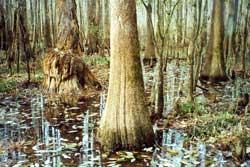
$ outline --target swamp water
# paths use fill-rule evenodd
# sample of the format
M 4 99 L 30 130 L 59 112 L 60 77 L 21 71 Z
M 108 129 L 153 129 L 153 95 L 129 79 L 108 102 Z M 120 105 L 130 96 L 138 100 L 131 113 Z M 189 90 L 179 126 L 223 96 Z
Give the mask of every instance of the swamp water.
M 92 121 L 93 119 L 89 110 L 76 114 L 75 120 L 64 111 L 63 113 L 67 115 L 56 115 L 52 112 L 59 109 L 56 103 L 51 106 L 52 110 L 46 107 L 46 100 L 41 93 L 26 101 L 21 104 L 17 101 L 12 101 L 12 99 L 5 98 L 4 102 L 7 106 L 0 109 L 0 166 L 45 166 L 51 167 L 65 166 L 74 164 L 78 166 L 96 166 L 96 164 L 100 164 L 100 155 L 94 148 L 94 126 Z M 69 107 L 64 110 L 80 110 L 80 107 Z
M 104 163 L 96 139 L 95 133 L 98 126 L 98 122 L 105 108 L 106 92 L 101 93 L 97 100 L 88 104 L 83 100 L 77 100 L 73 105 L 56 98 L 51 101 L 51 98 L 43 95 L 37 90 L 31 92 L 24 90 L 19 96 L 10 96 L 2 98 L 0 109 L 0 166 L 35 166 L 57 167 L 60 166 L 78 166 L 82 167 L 91 166 L 110 166 L 117 167 L 122 165 L 114 159 L 109 163 Z M 236 166 L 231 160 L 226 159 L 222 151 L 211 149 L 210 146 L 198 140 L 188 145 L 184 145 L 188 135 L 178 130 L 173 129 L 163 130 L 159 130 L 156 123 L 154 127 L 155 132 L 161 134 L 162 140 L 155 148 L 148 148 L 151 156 L 149 163 L 145 163 L 146 166 L 159 167 L 169 166 L 170 167 L 180 167 L 184 166 L 191 167 L 196 166 L 203 167 L 207 166 L 216 167 L 232 167 Z M 165 78 L 165 100 L 164 113 L 168 114 L 176 99 L 183 97 L 183 92 L 187 92 L 187 86 L 188 76 L 184 65 L 177 69 L 174 65 L 169 65 L 167 70 L 168 74 Z M 240 91 L 240 83 L 234 87 L 229 86 L 226 90 L 230 100 L 235 100 Z M 153 80 L 154 72 L 144 71 L 145 88 L 151 87 Z M 250 167 L 250 161 L 240 165 L 243 167 Z M 93 107 L 86 107 L 91 104 Z

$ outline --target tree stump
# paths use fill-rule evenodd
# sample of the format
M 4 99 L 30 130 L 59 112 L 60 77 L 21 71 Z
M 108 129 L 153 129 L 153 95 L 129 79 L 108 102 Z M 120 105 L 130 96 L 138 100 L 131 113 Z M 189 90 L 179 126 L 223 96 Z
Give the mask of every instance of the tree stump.
M 84 62 L 82 58 L 77 54 L 75 54 L 71 51 L 59 51 L 55 49 L 55 50 L 48 52 L 45 56 L 43 64 L 44 76 L 44 80 L 43 85 L 44 89 L 52 93 L 81 93 L 82 88 L 86 85 L 89 85 L 95 88 L 101 88 L 100 84 Z
M 77 9 L 75 0 L 56 0 L 56 4 L 57 12 L 59 17 L 57 25 L 58 25 L 58 33 L 56 47 L 57 48 L 52 51 L 47 52 L 43 61 L 44 79 L 43 85 L 44 89 L 52 93 L 81 93 L 82 88 L 86 85 L 89 85 L 96 88 L 100 88 L 101 86 L 100 84 L 91 72 L 80 56 L 79 52 L 80 50 L 79 29 L 76 14 L 77 13 L 76 9 Z

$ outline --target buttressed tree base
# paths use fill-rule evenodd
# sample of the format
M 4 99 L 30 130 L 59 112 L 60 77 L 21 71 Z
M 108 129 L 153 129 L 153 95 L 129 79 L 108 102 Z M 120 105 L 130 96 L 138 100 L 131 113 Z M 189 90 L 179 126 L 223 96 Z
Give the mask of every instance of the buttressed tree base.
M 146 104 L 146 100 L 144 91 L 144 87 L 141 64 L 139 54 L 139 44 L 137 26 L 135 0 L 111 0 L 111 27 L 112 31 L 111 36 L 111 67 L 110 72 L 108 96 L 105 110 L 101 120 L 99 132 L 99 140 L 102 146 L 105 151 L 111 151 L 119 149 L 126 149 L 130 150 L 139 149 L 148 146 L 152 146 L 154 139 L 154 135 L 152 125 Z

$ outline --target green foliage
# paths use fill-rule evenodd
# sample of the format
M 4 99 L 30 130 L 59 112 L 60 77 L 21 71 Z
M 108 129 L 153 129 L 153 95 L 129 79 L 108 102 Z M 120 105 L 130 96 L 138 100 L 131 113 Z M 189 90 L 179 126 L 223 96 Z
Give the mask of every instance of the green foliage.
M 190 102 L 187 102 L 183 103 L 180 105 L 181 113 L 185 113 L 183 114 L 189 113 L 193 110 L 194 104 Z
M 232 127 L 237 126 L 238 122 L 239 124 L 239 118 L 234 115 L 227 112 L 219 112 L 217 113 L 211 113 L 205 114 L 200 117 L 198 122 L 194 128 L 193 130 L 193 134 L 194 136 L 198 136 L 202 138 L 204 137 L 208 137 L 215 136 L 224 135 L 224 133 L 230 132 L 232 129 Z
M 83 59 L 85 63 L 92 66 L 99 65 L 105 65 L 109 64 L 110 58 L 106 56 L 95 55 L 93 56 L 84 56 Z
M 14 86 L 18 83 L 17 82 L 15 79 L 12 79 L 8 80 L 4 82 L 0 82 L 0 92 L 5 92 L 10 91 L 13 87 Z
M 204 108 L 202 103 L 194 102 L 195 103 L 188 101 L 183 103 L 180 105 L 180 108 L 181 114 L 194 113 L 198 114 L 199 115 L 206 110 L 202 109 Z

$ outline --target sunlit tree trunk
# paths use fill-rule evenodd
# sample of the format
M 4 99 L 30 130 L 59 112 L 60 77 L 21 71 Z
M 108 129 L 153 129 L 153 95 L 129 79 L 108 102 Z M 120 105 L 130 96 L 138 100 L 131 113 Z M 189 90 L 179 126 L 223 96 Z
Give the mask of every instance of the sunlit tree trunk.
M 79 29 L 77 21 L 76 10 L 76 5 L 75 0 L 57 0 L 56 3 L 57 7 L 58 21 L 58 33 L 57 37 L 56 50 L 47 53 L 43 62 L 43 68 L 45 76 L 44 80 L 43 85 L 45 89 L 51 92 L 64 93 L 81 93 L 82 88 L 86 84 L 96 87 L 100 87 L 99 83 L 83 61 L 79 54 L 80 50 L 79 37 Z
M 212 15 L 211 28 L 210 37 L 208 45 L 205 59 L 200 77 L 201 80 L 206 80 L 212 82 L 216 82 L 223 81 L 227 80 L 227 78 L 225 70 L 225 65 L 223 51 L 224 30 L 224 23 L 223 19 L 224 13 L 224 0 L 214 0 L 213 3 L 213 11 Z
M 99 140 L 104 150 L 131 149 L 138 149 L 152 145 L 154 136 L 152 126 L 146 105 L 143 80 L 139 52 L 139 46 L 136 15 L 136 7 L 135 0 L 110 0 L 111 18 L 111 64 L 108 96 L 105 110 L 100 124 L 99 135 Z

